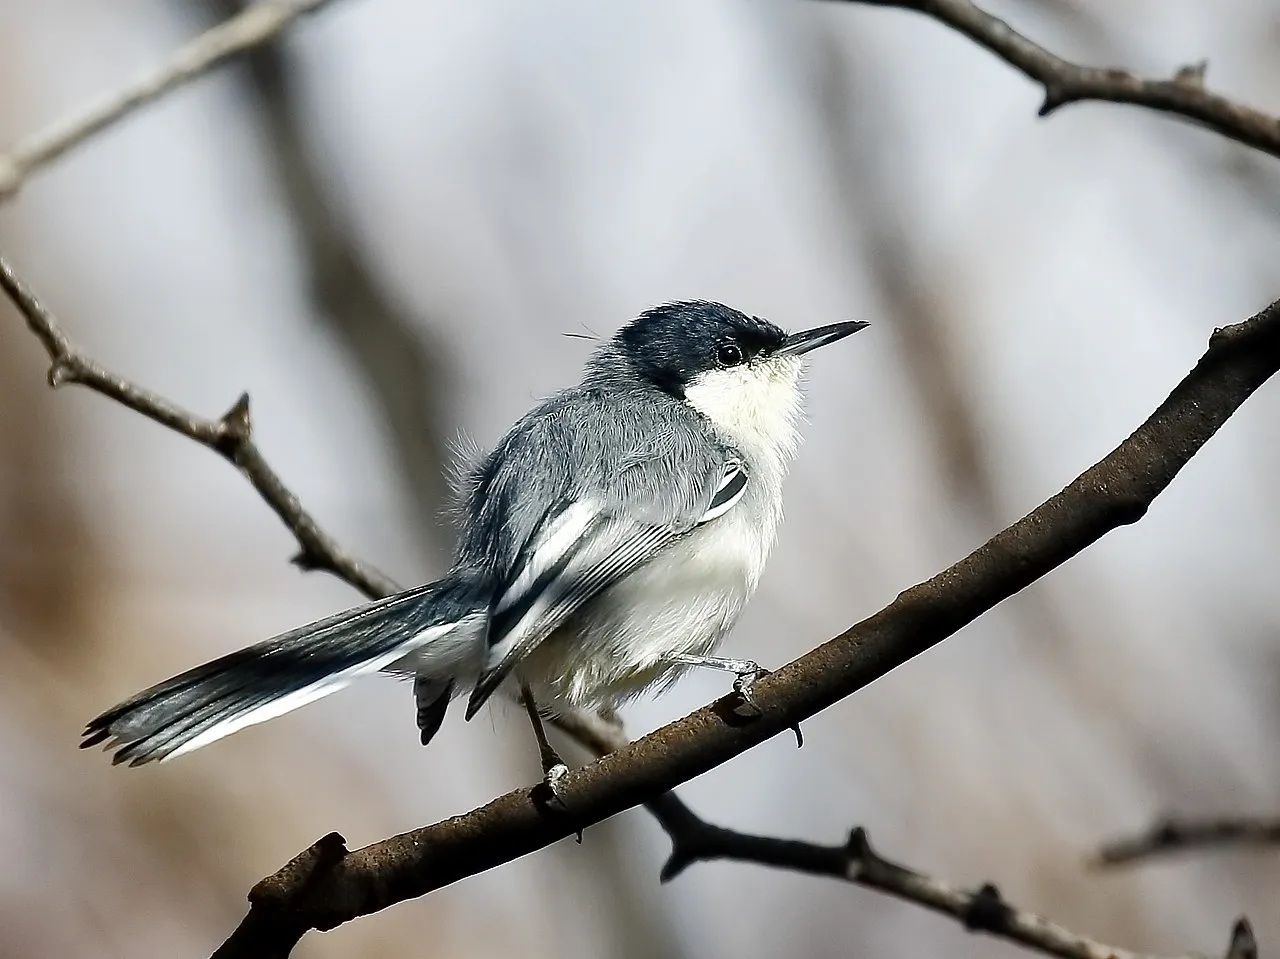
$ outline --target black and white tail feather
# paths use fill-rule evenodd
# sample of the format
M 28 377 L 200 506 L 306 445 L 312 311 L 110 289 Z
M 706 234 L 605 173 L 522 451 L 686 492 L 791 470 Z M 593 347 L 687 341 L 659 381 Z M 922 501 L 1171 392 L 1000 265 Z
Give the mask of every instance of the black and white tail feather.
M 456 676 L 479 671 L 488 598 L 487 579 L 467 571 L 457 571 L 446 578 L 355 609 L 351 609 L 214 660 L 143 691 L 87 723 L 82 748 L 101 744 L 116 750 L 112 762 L 136 765 L 175 758 L 248 726 L 264 722 L 340 690 L 361 676 L 381 671 L 414 676 L 424 745 L 439 727 Z

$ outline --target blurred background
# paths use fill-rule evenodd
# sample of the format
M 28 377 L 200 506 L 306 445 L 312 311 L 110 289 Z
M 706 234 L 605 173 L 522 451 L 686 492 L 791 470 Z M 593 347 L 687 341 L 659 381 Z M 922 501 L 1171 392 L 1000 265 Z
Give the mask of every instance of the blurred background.
M 442 471 L 460 435 L 487 446 L 537 398 L 574 380 L 591 343 L 652 304 L 678 298 L 715 298 L 791 327 L 867 317 L 872 329 L 816 359 L 809 375 L 809 435 L 789 484 L 788 517 L 760 592 L 727 648 L 773 666 L 796 657 L 962 555 L 1061 487 L 1129 434 L 1196 360 L 1214 327 L 1245 318 L 1279 292 L 1280 162 L 1126 106 L 1078 105 L 1038 122 L 1038 89 L 952 31 L 904 11 L 818 3 L 343 0 L 298 27 L 282 45 L 173 94 L 37 175 L 0 213 L 0 246 L 79 341 L 106 364 L 207 415 L 250 390 L 260 445 L 312 512 L 351 549 L 408 584 L 440 573 L 451 544 Z M 166 766 L 127 770 L 75 748 L 85 720 L 140 688 L 208 658 L 358 602 L 350 586 L 288 565 L 295 544 L 240 476 L 210 453 L 88 392 L 47 392 L 43 353 L 7 304 L 0 309 L 0 957 L 206 956 L 243 916 L 248 888 L 329 829 L 358 845 L 468 809 L 539 774 L 522 714 L 502 705 L 465 724 L 455 711 L 430 749 L 418 746 L 409 686 L 370 682 Z M 1223 851 L 1097 874 L 1083 862 L 1100 841 L 1164 814 L 1263 813 L 1280 808 L 1280 593 L 1277 589 L 1280 384 L 1270 384 L 1230 422 L 1137 526 L 1121 530 L 943 645 L 806 725 L 803 751 L 784 735 L 680 790 L 698 813 L 739 829 L 834 843 L 862 823 L 883 853 L 962 885 L 994 880 L 1011 900 L 1092 936 L 1142 950 L 1219 952 L 1238 913 L 1252 915 L 1265 951 L 1280 939 L 1280 853 Z M 550 850 L 304 942 L 299 957 L 641 957 L 1012 956 L 1024 953 L 863 889 L 734 863 L 701 865 L 660 887 L 667 840 L 647 814 L 633 811 Z M 0 143 L 11 143 L 136 75 L 237 6 L 233 0 L 6 0 L 0 3 Z M 1213 88 L 1280 111 L 1280 16 L 1264 0 L 1026 0 L 990 6 L 1061 55 L 1161 75 L 1205 56 Z M 624 716 L 637 736 L 726 691 L 724 676 L 698 675 Z

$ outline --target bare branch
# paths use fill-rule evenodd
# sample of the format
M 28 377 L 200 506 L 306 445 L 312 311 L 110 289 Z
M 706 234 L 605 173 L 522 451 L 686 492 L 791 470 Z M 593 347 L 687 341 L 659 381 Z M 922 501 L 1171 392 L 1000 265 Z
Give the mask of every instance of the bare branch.
M 199 77 L 230 58 L 274 37 L 303 15 L 318 10 L 332 0 L 261 0 L 238 15 L 203 33 L 174 52 L 166 62 L 127 86 L 57 123 L 17 143 L 5 154 L 0 154 L 0 202 L 16 194 L 30 174 L 145 105 Z
M 1264 847 L 1280 845 L 1280 818 L 1231 817 L 1201 820 L 1165 819 L 1158 821 L 1143 833 L 1114 840 L 1103 845 L 1092 861 L 1095 866 L 1106 867 L 1130 864 L 1163 855 L 1198 849 L 1228 847 Z
M 972 891 L 955 887 L 887 860 L 874 851 L 863 828 L 855 828 L 844 845 L 825 846 L 804 842 L 751 835 L 707 823 L 679 802 L 678 808 L 668 807 L 657 813 L 672 841 L 672 852 L 662 872 L 663 881 L 671 880 L 695 862 L 717 860 L 746 862 L 837 879 L 882 892 L 957 920 L 970 932 L 984 933 L 1060 959 L 1159 959 L 1155 956 L 1116 948 L 1074 933 L 1042 917 L 1010 906 L 1003 898 L 995 885 L 988 883 Z M 1254 942 L 1249 923 L 1242 917 L 1235 925 L 1226 954 L 1227 959 L 1239 959 Z M 1187 954 L 1177 959 L 1196 959 L 1196 954 Z
M 1131 105 L 1173 114 L 1264 152 L 1280 158 L 1280 118 L 1207 90 L 1204 84 L 1207 61 L 1179 68 L 1170 79 L 1142 78 L 1125 69 L 1085 67 L 1059 57 L 968 0 L 840 0 L 849 3 L 901 8 L 916 11 L 943 23 L 960 32 L 1043 87 L 1045 95 L 1038 115 L 1045 116 L 1067 104 L 1084 101 L 1103 101 Z
M 1280 363 L 1280 303 L 1249 322 L 1216 333 L 1207 356 L 1153 417 L 1113 454 L 1054 499 L 952 569 L 900 596 L 891 607 L 770 678 L 757 690 L 777 686 L 763 721 L 744 726 L 727 698 L 629 747 L 621 726 L 584 714 L 563 717 L 557 725 L 599 755 L 625 749 L 614 772 L 603 762 L 569 776 L 571 815 L 550 815 L 522 789 L 464 816 L 349 853 L 340 835 L 330 834 L 254 888 L 250 913 L 218 955 L 285 955 L 309 928 L 323 929 L 516 857 L 642 801 L 673 838 L 673 854 L 662 874 L 669 879 L 695 860 L 722 856 L 716 843 L 739 834 L 702 823 L 669 788 L 779 731 L 770 714 L 808 716 L 849 683 L 816 690 L 812 670 L 850 670 L 852 690 L 933 643 L 1118 524 L 1134 521 L 1195 450 Z M 103 368 L 80 350 L 0 256 L 0 282 L 51 357 L 50 384 L 79 383 L 207 446 L 238 466 L 302 544 L 307 568 L 327 569 L 374 597 L 396 589 L 394 583 L 350 557 L 319 527 L 265 462 L 252 440 L 246 396 L 219 420 L 203 419 Z M 970 927 L 1032 946 L 1077 949 L 1050 954 L 1092 958 L 1095 944 L 1039 918 L 1011 911 L 992 886 L 966 894 L 875 857 L 860 831 L 840 853 L 839 876 L 959 917 Z M 831 848 L 742 836 L 756 861 L 826 874 L 837 868 Z M 1246 925 L 1238 925 L 1229 957 L 1246 957 L 1252 940 Z
M 653 800 L 842 699 L 938 643 L 1119 526 L 1136 522 L 1188 461 L 1256 389 L 1280 368 L 1280 304 L 1279 300 L 1248 321 L 1215 331 L 1203 358 L 1143 425 L 1106 457 L 1055 496 L 952 567 L 899 595 L 889 606 L 787 666 L 760 679 L 752 693 L 761 715 L 748 721 L 736 713 L 737 698 L 728 696 L 564 777 L 559 786 L 567 811 L 553 811 L 536 800 L 536 788 L 517 789 L 469 813 L 352 851 L 332 836 L 253 888 L 249 913 L 217 956 L 284 956 L 309 929 L 325 930 L 533 852 L 626 809 Z
M 372 599 L 387 595 L 399 589 L 390 578 L 352 556 L 324 531 L 267 462 L 253 441 L 248 394 L 242 394 L 229 411 L 217 419 L 205 419 L 102 367 L 71 341 L 54 318 L 17 276 L 8 262 L 0 255 L 0 283 L 48 354 L 51 362 L 48 378 L 51 387 L 77 383 L 213 450 L 237 467 L 300 543 L 300 552 L 293 562 L 305 569 L 323 570 L 342 578 Z

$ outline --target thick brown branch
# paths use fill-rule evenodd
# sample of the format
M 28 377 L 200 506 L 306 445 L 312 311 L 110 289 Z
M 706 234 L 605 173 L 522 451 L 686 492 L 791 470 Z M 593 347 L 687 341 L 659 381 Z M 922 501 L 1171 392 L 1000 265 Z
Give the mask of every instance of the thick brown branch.
M 102 367 L 75 345 L 1 255 L 0 284 L 46 349 L 51 362 L 48 378 L 52 387 L 75 383 L 101 394 L 214 451 L 236 466 L 299 542 L 301 550 L 295 562 L 304 568 L 328 571 L 353 585 L 371 599 L 384 596 L 399 589 L 390 578 L 346 552 L 310 515 L 261 454 L 252 437 L 248 394 L 243 394 L 225 415 L 217 419 L 205 419 Z
M 135 81 L 71 116 L 17 143 L 6 154 L 0 154 L 0 202 L 16 193 L 30 174 L 140 108 L 211 70 L 228 59 L 274 37 L 303 15 L 319 9 L 332 0 L 262 0 L 240 14 L 205 32 L 177 50 L 161 65 Z
M 1128 104 L 1175 115 L 1210 129 L 1229 138 L 1280 158 L 1280 118 L 1207 90 L 1204 84 L 1205 62 L 1183 67 L 1170 79 L 1142 78 L 1125 69 L 1086 67 L 1061 58 L 1013 29 L 1010 25 L 967 0 L 841 0 L 848 2 L 913 10 L 944 23 L 974 41 L 1042 86 L 1045 94 L 1039 113 L 1042 117 L 1067 104 L 1084 101 L 1101 101 Z
M 651 801 L 844 698 L 944 639 L 1119 526 L 1137 521 L 1189 460 L 1256 389 L 1280 368 L 1280 304 L 1279 300 L 1247 322 L 1215 331 L 1204 357 L 1143 425 L 1104 459 L 1042 505 L 949 569 L 899 595 L 888 607 L 787 666 L 760 679 L 753 690 L 760 717 L 745 721 L 734 712 L 735 698 L 726 697 L 564 777 L 559 790 L 569 811 L 560 814 L 537 803 L 532 789 L 515 790 L 467 814 L 342 854 L 312 855 L 304 861 L 324 863 L 301 870 L 293 864 L 253 888 L 249 914 L 217 956 L 282 956 L 308 929 L 327 929 L 525 855 L 633 806 Z
M 970 931 L 984 933 L 1060 959 L 1155 959 L 1159 957 L 1119 949 L 1076 934 L 1040 916 L 1016 908 L 1007 903 L 993 884 L 987 883 L 975 890 L 960 889 L 882 858 L 872 848 L 862 827 L 854 830 L 845 844 L 829 846 L 751 835 L 709 824 L 680 803 L 657 812 L 673 842 L 671 855 L 661 874 L 666 882 L 697 861 L 728 860 L 758 864 L 842 880 L 882 892 L 955 919 Z M 1256 955 L 1254 939 L 1249 923 L 1242 917 L 1235 925 L 1225 956 L 1230 959 Z M 1194 953 L 1177 959 L 1195 959 Z
M 1266 847 L 1280 845 L 1280 818 L 1231 817 L 1201 820 L 1164 819 L 1156 823 L 1143 833 L 1114 840 L 1103 845 L 1092 862 L 1099 867 L 1126 865 L 1158 856 L 1196 849 L 1231 847 Z

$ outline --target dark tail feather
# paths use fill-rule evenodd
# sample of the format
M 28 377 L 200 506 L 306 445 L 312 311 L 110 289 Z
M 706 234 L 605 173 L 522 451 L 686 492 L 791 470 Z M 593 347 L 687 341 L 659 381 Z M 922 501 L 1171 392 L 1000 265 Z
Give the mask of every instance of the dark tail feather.
M 482 652 L 487 590 L 480 577 L 457 571 L 446 578 L 319 621 L 230 654 L 147 689 L 89 722 L 81 748 L 102 744 L 116 750 L 112 762 L 134 765 L 167 759 L 195 750 L 244 727 L 268 720 L 341 689 L 359 676 L 386 669 L 416 673 L 446 683 L 460 672 L 474 670 Z
M 420 731 L 420 740 L 422 745 L 427 746 L 440 728 L 456 687 L 456 681 L 452 678 L 447 680 L 418 676 L 415 680 L 414 687 L 415 699 L 417 707 L 417 724 Z

